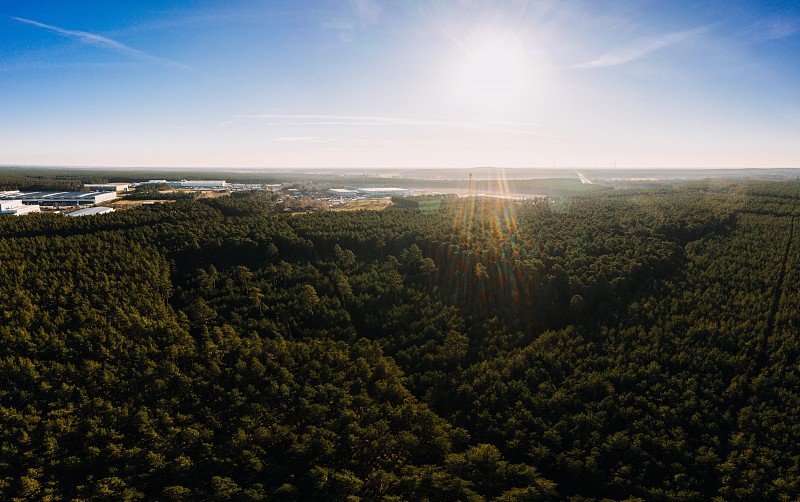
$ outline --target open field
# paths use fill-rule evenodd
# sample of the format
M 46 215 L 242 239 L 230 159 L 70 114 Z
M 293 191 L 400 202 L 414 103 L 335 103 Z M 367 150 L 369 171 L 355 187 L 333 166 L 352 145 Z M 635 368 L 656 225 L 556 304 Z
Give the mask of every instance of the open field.
M 173 200 L 118 200 L 105 204 L 101 204 L 104 206 L 111 207 L 118 210 L 123 210 L 136 208 L 145 205 L 165 203 L 169 203 L 176 202 Z
M 382 210 L 392 205 L 391 200 L 385 199 L 366 199 L 364 200 L 358 200 L 346 201 L 344 205 L 339 205 L 331 207 L 331 210 L 338 211 L 370 210 Z

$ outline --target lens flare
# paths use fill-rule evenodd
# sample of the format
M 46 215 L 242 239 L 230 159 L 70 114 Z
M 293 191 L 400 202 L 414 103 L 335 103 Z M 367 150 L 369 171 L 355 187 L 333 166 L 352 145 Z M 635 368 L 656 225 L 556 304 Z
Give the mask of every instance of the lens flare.
M 545 67 L 534 45 L 521 33 L 508 28 L 488 27 L 480 27 L 472 30 L 457 42 L 459 52 L 453 58 L 450 84 L 448 86 L 452 99 L 463 106 L 480 111 L 501 111 L 528 101 L 536 92 L 536 86 L 540 80 Z

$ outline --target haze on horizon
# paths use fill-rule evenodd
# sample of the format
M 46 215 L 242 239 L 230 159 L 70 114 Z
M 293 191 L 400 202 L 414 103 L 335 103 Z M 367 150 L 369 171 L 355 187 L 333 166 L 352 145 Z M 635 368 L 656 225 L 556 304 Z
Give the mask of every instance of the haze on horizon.
M 618 2 L 570 1 L 433 1 L 381 2 L 372 0 L 312 1 L 209 1 L 146 0 L 133 3 L 44 0 L 40 2 L 4 1 L 0 16 L 0 164 L 173 167 L 465 167 L 487 165 L 502 167 L 800 167 L 800 6 L 797 2 L 723 1 Z

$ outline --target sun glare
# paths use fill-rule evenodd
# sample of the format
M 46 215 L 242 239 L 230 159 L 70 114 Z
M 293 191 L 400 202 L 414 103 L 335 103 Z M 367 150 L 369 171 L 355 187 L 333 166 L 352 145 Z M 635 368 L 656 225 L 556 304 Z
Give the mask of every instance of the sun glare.
M 456 57 L 452 77 L 453 81 L 450 87 L 453 97 L 461 103 L 479 109 L 491 110 L 500 108 L 504 109 L 524 102 L 535 93 L 535 85 L 537 81 L 537 71 L 543 71 L 543 67 L 537 68 L 536 55 L 522 35 L 511 30 L 493 28 L 484 28 L 475 31 L 459 44 L 460 54 Z

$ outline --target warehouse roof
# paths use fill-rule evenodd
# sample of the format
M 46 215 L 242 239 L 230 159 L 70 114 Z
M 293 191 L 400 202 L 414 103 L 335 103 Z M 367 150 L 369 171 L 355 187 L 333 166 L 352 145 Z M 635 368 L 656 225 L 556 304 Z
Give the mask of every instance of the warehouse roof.
M 43 191 L 35 192 L 29 192 L 10 191 L 6 192 L 0 192 L 0 200 L 50 200 L 54 201 L 65 200 L 93 200 L 96 196 L 110 192 L 47 192 Z
M 114 212 L 113 208 L 97 206 L 77 210 L 67 214 L 67 216 L 72 217 L 76 217 L 93 215 Z

